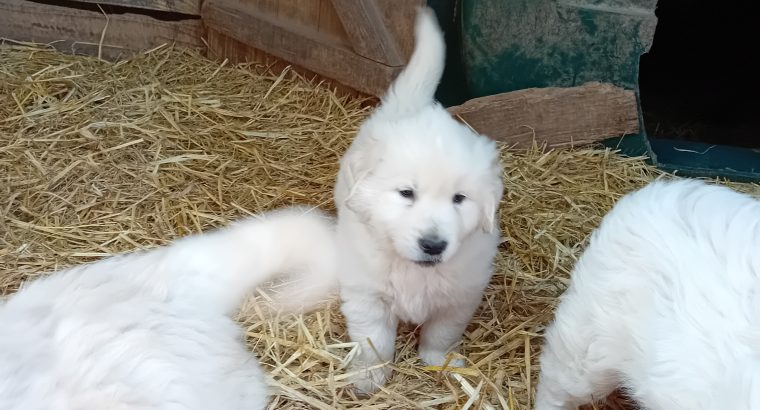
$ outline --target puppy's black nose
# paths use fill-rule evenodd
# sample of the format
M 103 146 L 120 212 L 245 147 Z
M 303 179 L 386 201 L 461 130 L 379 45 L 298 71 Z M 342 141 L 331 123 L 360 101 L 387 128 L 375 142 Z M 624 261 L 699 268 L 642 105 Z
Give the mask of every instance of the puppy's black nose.
M 447 242 L 436 237 L 424 237 L 420 239 L 419 238 L 418 243 L 423 252 L 429 255 L 433 256 L 440 255 L 445 250 L 447 246 Z

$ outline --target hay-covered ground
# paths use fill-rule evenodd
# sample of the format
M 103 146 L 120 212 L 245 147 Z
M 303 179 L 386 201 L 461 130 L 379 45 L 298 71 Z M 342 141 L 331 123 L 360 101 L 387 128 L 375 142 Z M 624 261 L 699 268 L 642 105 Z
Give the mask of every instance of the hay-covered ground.
M 328 88 L 307 82 L 290 71 L 275 76 L 264 67 L 220 65 L 199 56 L 165 47 L 116 65 L 90 58 L 66 56 L 45 48 L 4 45 L 0 50 L 0 294 L 11 294 L 22 282 L 59 267 L 86 262 L 114 253 L 164 244 L 180 236 L 217 226 L 244 215 L 294 203 L 314 204 L 332 211 L 331 192 L 338 159 L 369 109 L 359 100 L 338 96 Z M 276 394 L 271 407 L 281 409 L 366 408 L 370 409 L 455 408 L 529 409 L 537 376 L 540 333 L 567 281 L 568 274 L 587 237 L 616 199 L 659 175 L 640 159 L 626 159 L 604 150 L 537 151 L 504 153 L 506 192 L 501 212 L 504 237 L 493 282 L 466 336 L 463 349 L 470 367 L 461 374 L 444 375 L 422 367 L 415 355 L 413 328 L 400 332 L 394 376 L 382 392 L 364 401 L 353 397 L 342 379 L 345 359 L 351 348 L 335 304 L 311 315 L 262 321 L 252 304 L 240 314 L 249 345 L 274 379 Z M 760 193 L 759 186 L 735 185 L 741 189 Z

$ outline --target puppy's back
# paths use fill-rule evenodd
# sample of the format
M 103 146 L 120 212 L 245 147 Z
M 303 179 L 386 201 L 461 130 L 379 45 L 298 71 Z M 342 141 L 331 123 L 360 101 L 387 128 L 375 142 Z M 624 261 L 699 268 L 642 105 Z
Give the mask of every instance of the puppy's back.
M 696 181 L 673 181 L 654 183 L 621 199 L 603 220 L 574 269 L 569 287 L 546 334 L 547 343 L 541 358 L 542 378 L 538 392 L 539 410 L 559 408 L 548 405 L 569 400 L 582 404 L 592 397 L 601 398 L 620 384 L 624 384 L 631 396 L 648 409 L 750 409 L 755 396 L 760 393 L 760 366 L 757 361 L 760 302 L 760 214 L 760 201 L 727 188 Z

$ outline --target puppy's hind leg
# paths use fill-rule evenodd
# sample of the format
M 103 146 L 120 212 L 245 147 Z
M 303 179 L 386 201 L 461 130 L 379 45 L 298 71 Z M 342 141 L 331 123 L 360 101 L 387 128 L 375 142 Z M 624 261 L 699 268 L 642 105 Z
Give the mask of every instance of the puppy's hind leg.
M 536 410 L 575 410 L 578 406 L 603 399 L 618 387 L 618 375 L 611 365 L 615 359 L 609 355 L 609 351 L 597 337 L 597 332 L 588 325 L 594 320 L 588 300 L 584 300 L 577 294 L 571 293 L 565 295 L 555 315 L 555 319 L 545 332 L 545 341 L 540 358 L 540 378 L 536 392 Z

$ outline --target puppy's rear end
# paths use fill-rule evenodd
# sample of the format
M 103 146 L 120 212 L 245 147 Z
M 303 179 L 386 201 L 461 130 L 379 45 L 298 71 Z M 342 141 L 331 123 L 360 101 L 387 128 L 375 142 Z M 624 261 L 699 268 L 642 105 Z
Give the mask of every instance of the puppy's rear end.
M 760 287 L 760 201 L 722 187 L 687 180 L 674 182 L 657 182 L 620 200 L 593 234 L 589 245 L 573 270 L 570 287 L 562 298 L 554 321 L 545 332 L 546 341 L 541 358 L 541 378 L 537 391 L 537 410 L 574 409 L 578 405 L 605 398 L 614 388 L 623 387 L 642 407 L 654 410 L 697 409 L 711 410 L 756 408 L 760 392 L 760 332 L 760 300 L 757 296 Z

